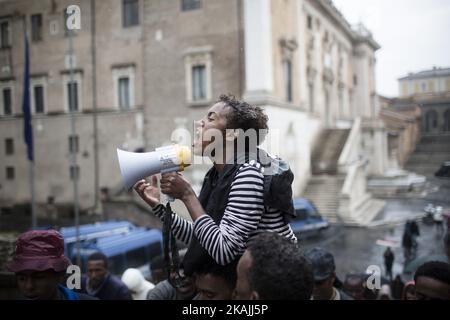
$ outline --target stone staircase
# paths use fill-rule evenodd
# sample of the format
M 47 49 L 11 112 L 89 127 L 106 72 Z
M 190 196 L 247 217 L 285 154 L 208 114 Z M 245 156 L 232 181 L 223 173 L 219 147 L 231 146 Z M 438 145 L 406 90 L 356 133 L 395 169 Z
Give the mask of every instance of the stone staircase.
M 338 161 L 345 144 L 350 133 L 350 129 L 324 129 L 321 133 L 315 145 L 311 158 L 312 176 L 308 184 L 303 196 L 314 203 L 322 216 L 326 218 L 332 223 L 336 223 L 341 222 L 338 215 L 339 203 L 339 199 L 345 178 L 345 175 L 338 174 Z
M 423 136 L 408 160 L 405 166 L 406 170 L 430 177 L 434 177 L 434 174 L 445 161 L 450 161 L 450 135 L 429 135 Z
M 324 129 L 315 145 L 317 146 L 313 151 L 311 159 L 312 171 L 312 175 L 319 175 L 324 174 L 333 175 L 337 173 L 338 169 L 338 160 L 346 142 L 350 132 L 350 129 Z
M 450 161 L 450 134 L 443 134 L 439 135 L 429 135 L 423 136 L 408 160 L 405 169 L 427 177 L 427 184 L 421 197 L 432 203 L 449 203 L 450 185 L 450 181 L 447 179 L 440 179 L 435 177 L 434 175 L 445 161 Z
M 314 175 L 310 180 L 303 196 L 314 203 L 322 216 L 326 218 L 332 223 L 340 222 L 339 216 L 337 214 L 339 206 L 339 198 L 343 183 L 344 183 L 345 176 L 339 175 Z

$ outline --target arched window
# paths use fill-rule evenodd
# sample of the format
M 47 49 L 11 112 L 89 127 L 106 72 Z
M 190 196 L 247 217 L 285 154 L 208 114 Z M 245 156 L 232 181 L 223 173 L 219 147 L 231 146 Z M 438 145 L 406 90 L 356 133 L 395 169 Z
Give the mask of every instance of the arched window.
M 438 119 L 437 112 L 434 110 L 429 110 L 431 111 L 427 111 L 425 115 L 425 132 L 429 132 L 435 130 L 437 127 L 437 117 Z

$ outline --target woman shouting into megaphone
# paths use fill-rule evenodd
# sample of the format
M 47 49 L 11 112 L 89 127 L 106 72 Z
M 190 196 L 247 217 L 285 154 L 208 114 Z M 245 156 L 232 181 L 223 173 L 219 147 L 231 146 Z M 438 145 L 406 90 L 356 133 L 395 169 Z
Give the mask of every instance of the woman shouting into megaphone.
M 157 178 L 152 175 L 150 184 L 140 180 L 134 187 L 138 194 L 152 207 L 155 214 L 162 219 L 165 208 L 160 202 L 160 192 L 182 201 L 190 214 L 192 222 L 175 215 L 172 224 L 172 229 L 178 239 L 189 245 L 183 264 L 185 274 L 192 275 L 200 265 L 213 261 L 221 266 L 236 262 L 244 252 L 248 241 L 260 232 L 276 232 L 294 242 L 297 240 L 285 217 L 293 213 L 291 184 L 293 179 L 293 175 L 287 164 L 278 158 L 271 157 L 257 146 L 264 140 L 268 127 L 268 117 L 261 108 L 238 100 L 233 96 L 222 95 L 202 119 L 196 122 L 196 138 L 193 146 L 195 154 L 210 157 L 214 164 L 205 176 L 201 191 L 198 197 L 187 180 L 179 173 L 162 174 L 159 191 Z

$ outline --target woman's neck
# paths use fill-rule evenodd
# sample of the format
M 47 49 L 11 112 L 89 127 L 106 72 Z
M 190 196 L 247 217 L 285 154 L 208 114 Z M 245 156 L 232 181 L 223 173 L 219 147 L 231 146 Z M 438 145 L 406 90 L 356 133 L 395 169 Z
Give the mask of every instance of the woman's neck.
M 232 159 L 234 155 L 235 154 L 233 152 L 229 153 L 227 153 L 225 149 L 225 154 L 221 157 L 215 157 L 214 161 L 213 159 L 215 169 L 217 170 L 219 174 L 222 173 L 225 167 L 225 165 L 229 163 Z M 219 158 L 221 160 L 219 163 L 215 160 Z

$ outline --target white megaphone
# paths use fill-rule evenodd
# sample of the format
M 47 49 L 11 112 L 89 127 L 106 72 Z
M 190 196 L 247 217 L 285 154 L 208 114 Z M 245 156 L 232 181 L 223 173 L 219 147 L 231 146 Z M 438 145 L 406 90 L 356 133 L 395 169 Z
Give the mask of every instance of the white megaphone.
M 169 146 L 158 148 L 153 152 L 143 153 L 139 153 L 129 152 L 117 149 L 119 164 L 124 184 L 127 190 L 131 189 L 138 181 L 152 175 L 160 173 L 177 172 L 182 171 L 191 164 L 191 152 L 189 148 L 185 146 L 173 145 Z

